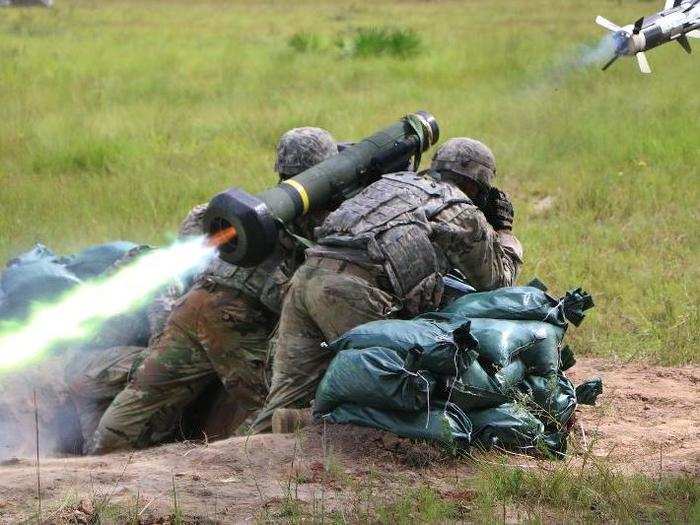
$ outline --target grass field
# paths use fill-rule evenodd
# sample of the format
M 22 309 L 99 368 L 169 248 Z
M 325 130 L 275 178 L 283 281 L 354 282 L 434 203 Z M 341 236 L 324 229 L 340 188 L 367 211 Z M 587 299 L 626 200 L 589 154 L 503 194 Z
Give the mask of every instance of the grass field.
M 698 213 L 700 162 L 700 59 L 671 44 L 648 55 L 655 74 L 640 76 L 633 61 L 622 60 L 606 73 L 580 62 L 584 52 L 596 45 L 603 31 L 592 22 L 597 13 L 624 24 L 661 7 L 662 2 L 615 1 L 563 2 L 557 0 L 441 2 L 58 1 L 54 10 L 0 10 L 0 258 L 5 259 L 41 241 L 60 251 L 118 238 L 154 243 L 166 242 L 189 208 L 230 184 L 257 191 L 273 183 L 273 150 L 278 136 L 289 127 L 308 124 L 328 127 L 338 139 L 361 138 L 409 111 L 426 108 L 438 116 L 444 137 L 470 135 L 491 144 L 499 163 L 499 183 L 514 196 L 517 231 L 527 251 L 521 282 L 536 276 L 558 291 L 581 284 L 595 295 L 598 307 L 573 338 L 577 352 L 672 364 L 698 362 Z M 407 56 L 352 50 L 360 29 L 402 30 L 415 42 L 402 48 Z

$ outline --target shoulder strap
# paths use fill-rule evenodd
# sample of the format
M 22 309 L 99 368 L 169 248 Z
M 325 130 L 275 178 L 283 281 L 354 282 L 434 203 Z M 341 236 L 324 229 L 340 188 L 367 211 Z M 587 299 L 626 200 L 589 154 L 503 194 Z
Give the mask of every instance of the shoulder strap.
M 317 244 L 305 237 L 304 237 L 293 232 L 289 226 L 285 224 L 280 221 L 281 228 L 292 238 L 293 238 L 300 247 L 305 250 L 306 249 L 314 247 Z

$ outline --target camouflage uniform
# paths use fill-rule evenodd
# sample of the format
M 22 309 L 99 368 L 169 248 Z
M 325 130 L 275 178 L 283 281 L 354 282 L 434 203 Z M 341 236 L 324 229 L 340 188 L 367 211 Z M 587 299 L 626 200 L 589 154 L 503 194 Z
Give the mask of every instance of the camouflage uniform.
M 83 439 L 89 439 L 97 428 L 102 415 L 118 393 L 124 388 L 138 363 L 145 359 L 148 348 L 140 346 L 118 346 L 105 349 L 76 353 L 66 370 L 66 383 L 77 412 Z
M 235 404 L 229 409 L 227 431 L 229 435 L 250 415 L 261 406 L 267 391 L 265 376 L 269 341 L 275 328 L 289 279 L 303 259 L 303 248 L 282 230 L 276 253 L 255 268 L 240 268 L 216 259 L 197 280 L 191 290 L 176 302 L 162 332 L 152 341 L 147 356 L 126 388 L 118 394 L 103 416 L 89 446 L 90 453 L 103 453 L 117 449 L 146 447 L 174 437 L 184 413 L 191 411 L 193 402 L 213 383 L 220 381 Z M 276 170 L 282 178 L 292 176 L 338 152 L 330 134 L 317 128 L 297 128 L 283 135 L 278 144 Z M 307 217 L 297 227 L 297 234 L 310 235 L 314 217 Z
M 269 431 L 272 414 L 278 407 L 307 406 L 332 356 L 322 345 L 357 325 L 401 313 L 408 317 L 439 307 L 443 286 L 442 276 L 451 269 L 459 269 L 476 289 L 485 290 L 513 284 L 521 262 L 522 252 L 519 241 L 508 231 L 494 231 L 482 212 L 458 186 L 459 176 L 490 183 L 496 164 L 484 154 L 481 143 L 447 142 L 447 150 L 437 154 L 431 171 L 421 174 L 406 172 L 387 175 L 344 203 L 316 230 L 317 246 L 307 251 L 307 260 L 294 276 L 281 314 L 270 393 L 253 427 L 256 432 Z M 440 164 L 446 159 L 450 162 L 458 161 L 461 174 Z
M 87 342 L 69 351 L 64 372 L 65 383 L 78 413 L 82 435 L 87 447 L 90 443 L 102 415 L 115 397 L 127 384 L 132 374 L 148 353 L 148 345 L 153 337 L 162 331 L 175 301 L 183 295 L 188 285 L 183 281 L 179 280 L 172 283 L 145 306 L 109 319 L 103 323 L 98 332 Z M 109 274 L 130 263 L 137 257 L 153 248 L 142 246 L 132 250 L 104 273 Z M 194 234 L 192 230 L 192 219 L 200 210 L 196 207 L 181 226 L 179 236 L 183 238 Z

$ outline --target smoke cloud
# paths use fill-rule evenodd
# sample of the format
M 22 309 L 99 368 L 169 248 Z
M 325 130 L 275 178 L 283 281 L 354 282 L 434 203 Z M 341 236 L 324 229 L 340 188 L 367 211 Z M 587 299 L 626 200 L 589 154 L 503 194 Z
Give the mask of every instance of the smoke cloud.
M 572 62 L 573 66 L 581 68 L 593 65 L 602 65 L 615 55 L 615 46 L 612 33 L 608 33 L 595 45 L 582 45 L 578 51 L 578 56 Z
M 66 341 L 76 342 L 95 333 L 108 319 L 136 308 L 169 282 L 205 264 L 215 253 L 215 247 L 202 236 L 147 253 L 109 277 L 81 284 L 53 303 L 36 306 L 26 322 L 0 325 L 0 462 L 15 456 L 30 456 L 35 446 L 35 429 L 33 396 L 36 391 L 41 451 L 42 455 L 60 453 L 81 453 L 83 438 L 77 411 L 64 380 L 65 358 L 46 352 L 58 343 Z M 39 361 L 34 367 L 25 365 Z
M 215 248 L 207 243 L 204 236 L 190 240 L 176 243 L 168 247 L 150 252 L 106 279 L 84 283 L 69 292 L 57 302 L 36 307 L 25 323 L 0 325 L 0 371 L 21 365 L 41 356 L 44 352 L 58 342 L 86 337 L 99 328 L 99 324 L 109 318 L 128 311 L 138 305 L 145 298 L 172 280 L 184 274 L 189 270 L 202 264 L 215 253 Z

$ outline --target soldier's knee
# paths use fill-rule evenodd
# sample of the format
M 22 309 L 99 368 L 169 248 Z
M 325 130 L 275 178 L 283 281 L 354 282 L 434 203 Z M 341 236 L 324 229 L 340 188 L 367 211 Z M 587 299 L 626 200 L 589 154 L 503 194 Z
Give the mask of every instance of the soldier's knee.
M 135 443 L 129 436 L 118 429 L 104 426 L 101 424 L 91 438 L 87 439 L 84 446 L 84 450 L 87 455 L 101 455 L 122 450 L 132 450 L 138 448 Z

